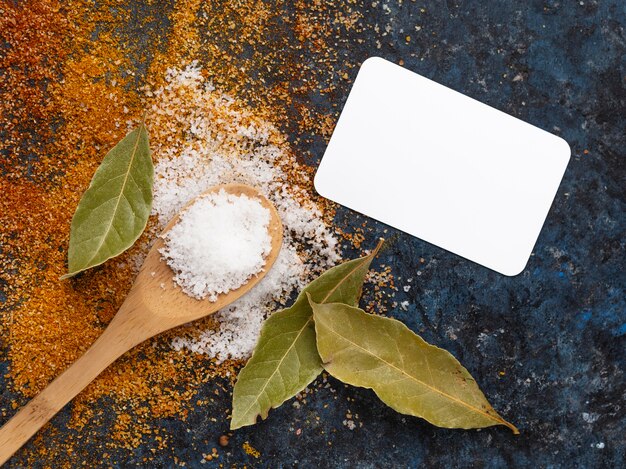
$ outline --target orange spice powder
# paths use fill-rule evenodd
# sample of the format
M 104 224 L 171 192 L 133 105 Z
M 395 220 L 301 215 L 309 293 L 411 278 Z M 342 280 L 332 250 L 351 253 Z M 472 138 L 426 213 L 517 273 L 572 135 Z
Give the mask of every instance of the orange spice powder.
M 3 84 L 0 90 L 0 126 L 3 138 L 0 144 L 0 247 L 0 283 L 7 298 L 0 311 L 4 347 L 2 359 L 9 361 L 9 383 L 17 398 L 3 413 L 4 419 L 42 389 L 76 359 L 99 336 L 122 303 L 132 283 L 136 269 L 134 260 L 144 252 L 152 234 L 150 228 L 133 248 L 118 258 L 71 281 L 58 281 L 65 270 L 70 221 L 76 205 L 106 151 L 124 136 L 129 125 L 139 120 L 149 100 L 142 85 L 158 88 L 169 66 L 181 67 L 198 58 L 214 84 L 250 107 L 256 115 L 297 136 L 304 132 L 329 138 L 336 116 L 319 114 L 307 106 L 310 93 L 332 93 L 334 78 L 349 66 L 333 46 L 339 28 L 358 29 L 358 15 L 351 10 L 351 2 L 299 1 L 292 4 L 255 0 L 203 2 L 196 0 L 177 0 L 169 14 L 166 38 L 155 32 L 146 33 L 147 48 L 138 52 L 134 37 L 119 33 L 133 20 L 122 1 L 104 0 L 98 9 L 87 0 L 33 0 L 0 5 L 0 39 L 10 45 L 0 53 Z M 125 448 L 130 450 L 150 440 L 155 453 L 171 442 L 152 421 L 160 417 L 185 418 L 191 407 L 203 405 L 194 399 L 201 384 L 215 380 L 216 393 L 230 392 L 229 384 L 241 364 L 230 360 L 219 365 L 203 356 L 170 350 L 170 342 L 178 330 L 148 341 L 117 361 L 73 401 L 69 426 L 81 432 L 63 432 L 49 424 L 35 438 L 34 451 L 22 450 L 22 463 L 74 467 L 84 461 L 104 458 L 110 450 Z M 87 454 L 80 441 L 99 439 L 96 426 L 103 419 L 103 398 L 115 416 L 110 437 L 102 441 L 100 455 Z M 312 194 L 313 169 L 304 166 L 290 172 L 296 183 Z M 314 196 L 313 200 L 322 208 L 326 222 L 333 222 L 334 205 Z M 128 57 L 132 55 L 149 61 L 145 76 L 138 73 L 136 63 Z M 358 246 L 363 239 L 359 231 L 344 237 Z M 278 25 L 293 31 L 293 35 L 276 35 Z M 381 283 L 393 285 L 389 272 L 381 276 Z M 140 30 L 155 18 L 147 15 Z M 212 319 L 206 319 L 202 325 L 211 327 Z M 45 445 L 52 438 L 59 444 Z

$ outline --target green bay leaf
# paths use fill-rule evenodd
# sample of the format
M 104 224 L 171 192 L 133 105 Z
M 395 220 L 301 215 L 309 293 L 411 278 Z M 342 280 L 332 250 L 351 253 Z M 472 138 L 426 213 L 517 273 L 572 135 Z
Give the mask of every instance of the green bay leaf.
M 503 419 L 491 406 L 469 373 L 449 352 L 427 343 L 402 323 L 394 319 L 369 314 L 358 308 L 338 303 L 319 304 L 310 296 L 316 331 L 317 349 L 326 370 L 333 376 L 348 384 L 372 389 L 384 403 L 400 413 L 420 417 L 439 427 L 452 428 L 482 428 L 497 425 L 508 426 L 515 434 L 519 433 L 516 427 Z
M 151 210 L 153 177 L 154 170 L 150 153 L 147 130 L 143 124 L 128 134 L 113 148 L 108 152 L 93 177 L 89 187 L 83 195 L 71 222 L 70 239 L 68 257 L 68 273 L 60 278 L 68 278 L 80 272 L 103 263 L 107 260 L 120 254 L 131 246 L 139 237 L 145 228 Z
M 271 408 L 275 408 L 302 390 L 316 378 L 323 369 L 320 358 L 316 350 L 315 331 L 312 318 L 312 311 L 306 296 L 308 293 L 316 302 L 340 302 L 356 305 L 360 297 L 363 283 L 371 262 L 382 245 L 382 240 L 370 255 L 346 262 L 330 269 L 308 285 L 300 294 L 292 306 L 276 313 L 266 320 L 261 330 L 260 337 L 252 356 L 240 373 L 233 391 L 233 407 L 231 423 L 231 429 L 254 424 L 259 416 L 264 419 Z

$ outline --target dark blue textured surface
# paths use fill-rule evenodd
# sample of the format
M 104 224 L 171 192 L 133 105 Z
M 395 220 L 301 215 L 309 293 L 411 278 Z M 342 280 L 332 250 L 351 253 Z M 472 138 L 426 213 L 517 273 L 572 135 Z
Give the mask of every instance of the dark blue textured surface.
M 506 278 L 402 233 L 379 261 L 393 267 L 394 273 L 414 278 L 413 286 L 406 294 L 400 289 L 397 300 L 408 300 L 412 306 L 392 313 L 428 340 L 450 350 L 470 369 L 496 408 L 518 425 L 522 434 L 517 438 L 498 428 L 479 432 L 454 432 L 436 429 L 415 419 L 403 418 L 380 405 L 369 391 L 349 389 L 334 403 L 332 428 L 340 428 L 340 417 L 347 408 L 358 413 L 365 427 L 355 430 L 355 435 L 337 436 L 331 449 L 313 454 L 302 449 L 294 450 L 294 457 L 324 465 L 324 461 L 351 468 L 357 461 L 366 466 L 420 466 L 422 464 L 442 467 L 623 467 L 625 458 L 625 386 L 626 276 L 624 272 L 626 166 L 624 163 L 625 132 L 625 4 L 621 2 L 427 2 L 426 6 L 404 1 L 401 6 L 389 4 L 391 14 L 369 9 L 365 16 L 393 24 L 392 33 L 376 49 L 374 36 L 367 47 L 352 49 L 362 60 L 372 53 L 397 62 L 402 59 L 406 67 L 564 138 L 571 144 L 573 158 L 525 272 L 516 277 Z M 272 421 L 261 425 L 275 430 L 279 413 L 289 422 L 293 410 L 276 412 Z M 354 214 L 344 211 L 338 216 L 339 224 L 354 225 Z M 419 215 L 419 202 L 397 201 Z M 316 402 L 325 403 L 330 396 L 324 390 L 317 393 Z M 312 152 L 320 156 L 323 153 L 323 143 Z M 346 404 L 346 397 L 355 397 L 357 402 Z M 282 442 L 272 444 L 278 455 Z M 406 44 L 405 35 L 411 33 L 412 43 Z
M 404 234 L 392 235 L 393 244 L 377 261 L 392 267 L 393 274 L 414 279 L 408 294 L 401 288 L 395 299 L 410 301 L 408 311 L 397 310 L 392 313 L 430 342 L 449 349 L 473 374 L 495 407 L 519 426 L 522 435 L 515 437 L 502 428 L 464 432 L 437 429 L 417 419 L 400 416 L 379 403 L 371 391 L 344 387 L 335 381 L 336 395 L 326 389 L 318 390 L 300 410 L 285 405 L 256 427 L 235 432 L 233 448 L 246 439 L 263 453 L 263 463 L 270 466 L 299 462 L 302 466 L 371 467 L 409 466 L 460 467 L 621 467 L 625 457 L 624 381 L 626 320 L 625 229 L 625 82 L 625 7 L 623 2 L 427 2 L 423 5 L 409 1 L 389 3 L 390 13 L 383 11 L 383 2 L 363 10 L 366 24 L 393 24 L 389 36 L 365 35 L 366 43 L 346 45 L 351 60 L 359 62 L 373 54 L 404 64 L 410 69 L 567 139 L 572 149 L 572 159 L 528 266 L 520 276 L 507 278 Z M 363 427 L 350 432 L 341 424 L 347 411 L 358 414 Z M 346 228 L 360 224 L 352 212 L 341 210 L 336 221 Z M 332 101 L 313 95 L 314 105 L 331 113 Z M 323 155 L 324 141 L 310 147 L 313 164 Z M 399 201 L 411 214 L 419 214 L 419 202 Z M 369 222 L 377 235 L 387 227 Z M 240 462 L 242 454 L 234 454 L 225 461 Z M 289 428 L 303 428 L 299 438 Z
M 410 276 L 412 289 L 396 293 L 396 301 L 410 301 L 407 312 L 400 309 L 391 312 L 427 340 L 451 351 L 472 373 L 496 409 L 521 429 L 518 437 L 501 427 L 475 431 L 440 430 L 418 419 L 399 415 L 382 405 L 370 391 L 346 387 L 335 381 L 307 396 L 307 404 L 296 409 L 289 403 L 272 412 L 268 421 L 236 431 L 218 460 L 199 466 L 200 453 L 215 445 L 216 438 L 227 431 L 228 422 L 222 417 L 230 405 L 229 396 L 219 397 L 183 422 L 173 419 L 160 422 L 173 435 L 173 449 L 157 456 L 160 466 L 171 467 L 174 455 L 191 467 L 237 466 L 302 467 L 624 467 L 626 423 L 625 415 L 626 276 L 624 272 L 626 225 L 625 105 L 626 9 L 624 1 L 429 1 L 418 3 L 408 0 L 400 2 L 370 2 L 360 8 L 367 33 L 358 36 L 363 42 L 344 37 L 338 47 L 355 63 L 375 54 L 396 62 L 403 60 L 405 67 L 565 138 L 572 148 L 572 159 L 529 264 L 522 274 L 510 279 L 392 229 L 384 235 L 392 241 L 373 266 L 390 265 L 401 287 Z M 311 95 L 308 104 L 323 113 L 337 112 L 348 94 L 350 81 L 342 81 L 333 95 Z M 319 136 L 290 137 L 312 165 L 320 159 L 326 144 Z M 106 462 L 121 467 L 140 463 L 144 454 L 152 455 L 147 444 L 130 456 L 121 452 Z M 349 230 L 362 222 L 349 210 L 338 210 L 337 224 Z M 387 227 L 370 221 L 368 235 L 371 244 Z M 350 432 L 343 424 L 348 409 L 362 425 Z M 246 454 L 241 447 L 246 440 L 263 454 L 258 460 Z M 420 214 L 418 201 L 399 201 L 410 214 Z M 204 384 L 199 396 L 211 396 L 216 383 Z M 374 25 L 392 25 L 390 34 L 375 33 Z M 86 452 L 99 443 L 85 441 Z M 56 418 L 62 423 L 67 411 Z

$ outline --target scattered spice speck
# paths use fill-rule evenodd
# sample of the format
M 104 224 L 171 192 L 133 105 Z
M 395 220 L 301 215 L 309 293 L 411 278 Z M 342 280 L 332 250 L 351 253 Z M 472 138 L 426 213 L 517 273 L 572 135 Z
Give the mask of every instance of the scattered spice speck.
M 254 457 L 255 458 L 259 458 L 261 454 L 258 450 L 251 446 L 248 441 L 247 441 L 243 443 L 242 447 L 246 453 L 247 454 Z

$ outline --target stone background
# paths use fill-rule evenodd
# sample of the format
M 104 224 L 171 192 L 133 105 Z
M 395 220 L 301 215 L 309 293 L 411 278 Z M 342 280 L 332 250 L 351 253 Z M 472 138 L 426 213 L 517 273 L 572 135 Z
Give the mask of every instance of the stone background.
M 322 387 L 306 397 L 307 404 L 295 409 L 289 402 L 271 413 L 269 420 L 234 432 L 228 449 L 202 467 L 230 466 L 269 467 L 624 467 L 626 423 L 625 415 L 626 275 L 624 271 L 626 222 L 625 105 L 626 7 L 623 1 L 414 1 L 354 3 L 368 28 L 353 38 L 345 31 L 338 44 L 339 55 L 357 64 L 373 55 L 381 56 L 490 105 L 563 137 L 572 146 L 572 159 L 528 265 L 522 274 L 509 279 L 400 232 L 385 233 L 392 242 L 375 263 L 391 266 L 399 287 L 395 300 L 411 302 L 406 312 L 399 308 L 391 313 L 430 342 L 450 350 L 471 372 L 495 408 L 522 431 L 518 437 L 501 427 L 477 431 L 453 431 L 436 428 L 419 419 L 402 416 L 387 408 L 369 390 L 349 388 L 329 378 L 335 391 Z M 184 421 L 171 418 L 157 422 L 173 436 L 172 450 L 158 455 L 152 467 L 172 467 L 175 460 L 199 468 L 199 452 L 216 445 L 217 437 L 227 431 L 228 422 L 221 418 L 212 423 L 209 415 L 224 415 L 231 397 L 225 394 Z M 352 68 L 347 79 L 336 77 L 336 92 L 327 95 L 311 94 L 302 102 L 319 113 L 337 116 L 358 69 Z M 309 165 L 318 164 L 327 139 L 303 131 L 302 135 L 289 134 L 295 148 Z M 138 465 L 150 448 L 146 444 L 129 453 L 121 450 L 105 463 L 121 467 Z M 339 209 L 335 223 L 349 230 L 363 220 L 346 209 Z M 410 214 L 419 214 L 418 202 L 398 200 Z M 388 227 L 369 221 L 372 239 Z M 241 449 L 246 441 L 262 454 L 257 459 Z M 348 412 L 357 417 L 352 432 L 343 423 Z M 69 416 L 65 410 L 52 423 L 62 429 Z M 214 383 L 200 389 L 199 398 L 211 395 Z M 135 15 L 142 16 L 142 2 L 130 2 Z M 98 441 L 82 441 L 86 451 L 98 448 Z M 385 35 L 375 30 L 375 25 L 391 25 Z M 402 291 L 407 278 L 414 278 L 409 292 Z M 153 27 L 167 28 L 166 19 Z M 17 457 L 9 467 L 21 466 Z M 126 34 L 136 34 L 131 23 Z M 277 27 L 276 35 L 290 33 Z M 170 4 L 164 1 L 164 16 Z

